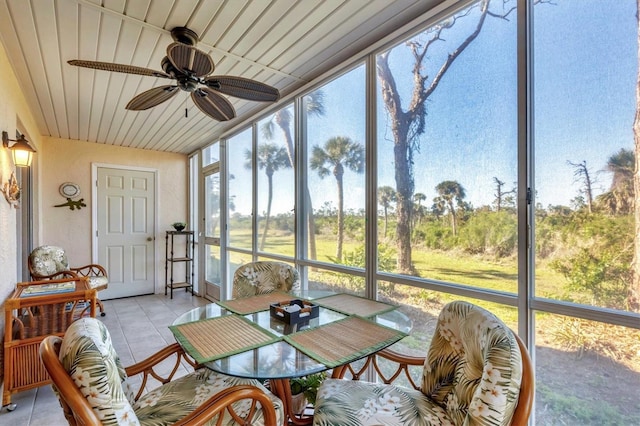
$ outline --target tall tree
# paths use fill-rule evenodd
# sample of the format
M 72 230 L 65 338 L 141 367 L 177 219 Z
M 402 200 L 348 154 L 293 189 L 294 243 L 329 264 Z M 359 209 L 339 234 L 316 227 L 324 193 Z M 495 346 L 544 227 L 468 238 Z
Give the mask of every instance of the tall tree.
M 342 261 L 342 252 L 344 235 L 344 203 L 343 180 L 345 168 L 353 171 L 357 173 L 363 173 L 364 169 L 364 147 L 360 144 L 351 140 L 350 138 L 338 136 L 331 138 L 325 142 L 324 147 L 316 146 L 313 147 L 309 164 L 311 169 L 317 171 L 319 176 L 323 178 L 332 173 L 336 180 L 338 195 L 338 237 L 336 251 L 336 257 L 338 261 Z
M 503 204 L 506 195 L 510 194 L 514 194 L 516 192 L 515 188 L 509 191 L 503 191 L 503 187 L 505 184 L 505 182 L 500 180 L 496 177 L 493 178 L 496 188 L 496 193 L 494 194 L 495 198 L 496 211 L 501 211 Z
M 391 206 L 396 200 L 395 190 L 389 186 L 383 186 L 378 189 L 378 203 L 382 206 L 383 210 L 384 218 L 384 237 L 386 238 L 387 234 L 388 222 L 388 211 Z
M 587 167 L 586 161 L 582 161 L 581 163 L 574 163 L 570 161 L 566 162 L 574 168 L 575 181 L 580 182 L 581 180 L 583 186 L 580 190 L 581 193 L 585 195 L 588 213 L 593 213 L 593 183 L 594 183 L 589 170 Z
M 396 224 L 397 266 L 398 272 L 406 274 L 415 274 L 416 272 L 411 260 L 411 222 L 412 198 L 414 190 L 413 155 L 415 150 L 419 149 L 420 139 L 426 128 L 426 102 L 433 94 L 452 65 L 479 35 L 488 16 L 505 19 L 512 13 L 515 7 L 501 12 L 489 12 L 490 0 L 483 0 L 473 6 L 432 27 L 421 36 L 410 40 L 406 43 L 413 57 L 412 77 L 413 85 L 412 94 L 408 106 L 404 110 L 394 74 L 389 63 L 390 50 L 377 56 L 377 73 L 381 89 L 381 97 L 390 118 L 394 147 L 395 181 L 397 196 Z M 477 23 L 471 26 L 470 33 L 458 44 L 450 49 L 442 63 L 434 74 L 428 74 L 425 64 L 431 50 L 442 49 L 440 43 L 447 39 L 445 33 L 456 25 L 458 21 L 473 15 L 471 11 L 478 7 Z
M 457 212 L 456 205 L 461 206 L 463 205 L 463 200 L 466 196 L 464 188 L 457 181 L 443 181 L 437 185 L 435 189 L 438 193 L 440 198 L 446 206 L 450 216 L 453 235 L 457 235 Z
M 640 194 L 640 166 L 638 162 L 640 158 L 640 22 L 639 18 L 640 10 L 640 0 L 637 0 L 636 11 L 638 50 L 638 65 L 636 85 L 636 111 L 633 125 L 635 162 L 634 179 L 634 185 L 635 201 L 634 205 L 635 227 L 634 254 L 632 264 L 632 273 L 633 277 L 628 298 L 630 309 L 640 312 L 640 203 L 637 198 Z
M 275 124 L 279 127 L 284 137 L 286 143 L 288 159 L 292 168 L 295 168 L 295 153 L 293 136 L 291 132 L 292 114 L 290 108 L 282 108 L 273 115 L 272 119 L 266 122 L 261 128 L 263 136 L 268 140 L 272 140 L 275 136 Z M 306 217 L 309 245 L 309 255 L 311 259 L 317 259 L 317 255 L 315 237 L 315 222 L 309 188 L 303 188 L 306 206 Z M 310 116 L 321 116 L 325 114 L 324 103 L 324 92 L 321 90 L 317 90 L 308 94 L 303 97 L 303 106 L 306 112 Z
M 287 154 L 286 148 L 271 144 L 260 144 L 257 149 L 257 166 L 260 170 L 264 170 L 267 177 L 268 189 L 268 199 L 263 232 L 259 248 L 260 251 L 264 250 L 264 247 L 269 227 L 273 194 L 273 176 L 275 172 L 281 169 L 291 167 Z M 245 150 L 245 168 L 252 169 L 252 154 L 251 150 Z

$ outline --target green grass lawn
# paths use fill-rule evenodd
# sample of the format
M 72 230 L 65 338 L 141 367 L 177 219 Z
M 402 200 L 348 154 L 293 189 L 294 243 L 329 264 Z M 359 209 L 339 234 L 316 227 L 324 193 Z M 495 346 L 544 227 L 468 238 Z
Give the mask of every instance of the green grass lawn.
M 513 293 L 517 293 L 517 259 L 513 257 L 497 261 L 467 254 L 459 251 L 441 251 L 414 247 L 412 253 L 412 260 L 421 277 L 471 286 Z M 536 272 L 536 295 L 545 297 L 558 294 L 566 282 L 562 275 L 542 265 L 538 265 Z M 286 256 L 292 256 L 294 252 L 294 237 L 292 233 L 283 235 L 269 235 L 263 252 Z M 330 262 L 336 257 L 336 240 L 334 236 L 318 235 L 316 240 L 317 261 Z M 243 248 L 251 248 L 251 229 L 234 229 L 231 236 L 232 245 Z M 345 241 L 343 245 L 343 254 L 357 249 L 362 244 L 358 242 Z
M 497 260 L 470 255 L 460 251 L 443 251 L 414 247 L 412 253 L 412 261 L 418 272 L 420 277 L 481 288 L 512 293 L 517 293 L 517 261 L 515 257 Z M 425 290 L 408 286 L 393 286 L 403 294 L 395 294 L 398 303 L 414 305 L 426 298 L 436 298 L 442 303 L 454 300 L 465 299 L 458 296 L 439 292 L 429 292 Z M 565 277 L 543 266 L 536 269 L 536 287 L 538 295 L 546 296 L 559 294 L 564 285 Z M 277 234 L 268 236 L 263 252 L 292 257 L 294 250 L 293 234 Z M 492 311 L 512 327 L 517 329 L 517 309 L 503 305 L 468 298 L 469 302 L 475 303 Z M 318 235 L 316 241 L 317 259 L 324 262 L 331 262 L 335 258 L 336 242 L 335 236 L 325 235 Z M 231 241 L 241 248 L 251 247 L 251 233 L 249 229 L 234 229 Z M 333 283 L 340 280 L 333 272 L 325 275 L 314 273 L 314 279 Z M 357 249 L 362 245 L 358 242 L 346 241 L 343 246 L 343 254 L 348 253 Z

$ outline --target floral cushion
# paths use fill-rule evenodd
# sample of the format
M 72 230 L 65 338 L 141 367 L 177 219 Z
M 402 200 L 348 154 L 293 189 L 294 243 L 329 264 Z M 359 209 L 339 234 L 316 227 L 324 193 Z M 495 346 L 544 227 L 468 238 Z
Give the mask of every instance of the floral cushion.
M 61 272 L 70 270 L 67 257 L 63 249 L 59 247 L 44 245 L 33 250 L 29 256 L 29 261 L 33 272 L 39 276 L 49 276 Z
M 299 272 L 293 267 L 284 263 L 268 261 L 259 261 L 246 264 L 239 267 L 234 274 L 233 283 L 233 299 L 248 297 L 258 294 L 268 293 L 277 290 L 288 292 L 293 291 L 299 291 L 301 287 Z
M 356 384 L 352 381 L 342 380 L 326 380 L 319 390 L 313 425 L 339 425 L 343 426 L 360 425 L 509 425 L 518 400 L 522 371 L 521 354 L 516 340 L 510 329 L 490 312 L 469 303 L 457 301 L 447 304 L 442 311 L 425 362 L 420 392 L 398 386 L 379 384 Z
M 66 331 L 60 351 L 60 360 L 92 407 L 104 425 L 169 425 L 186 416 L 210 397 L 221 390 L 237 384 L 247 384 L 259 387 L 273 400 L 280 425 L 284 415 L 281 401 L 255 380 L 241 379 L 225 376 L 203 368 L 159 387 L 142 396 L 136 402 L 124 369 L 114 349 L 106 326 L 100 321 L 94 318 L 83 318 L 74 322 Z M 240 414 L 249 410 L 251 402 L 247 400 L 242 400 L 233 404 L 235 410 Z M 235 424 L 227 412 L 221 424 L 226 425 Z
M 114 349 L 106 325 L 94 318 L 82 318 L 72 323 L 65 333 L 60 350 L 59 357 L 64 368 L 71 376 L 83 395 L 87 398 L 95 413 L 104 425 L 138 425 L 139 423 L 130 402 L 133 401 L 133 394 L 126 380 L 126 373 Z
M 142 396 L 133 406 L 135 412 L 141 425 L 173 424 L 188 414 L 216 393 L 235 385 L 252 385 L 261 388 L 270 398 L 274 405 L 279 425 L 283 424 L 284 413 L 282 403 L 279 399 L 265 388 L 257 380 L 237 378 L 216 373 L 203 367 L 193 373 L 170 382 Z M 251 400 L 242 400 L 233 404 L 234 409 L 239 415 L 243 416 L 247 414 L 251 407 Z M 221 424 L 227 426 L 236 424 L 227 412 Z M 260 409 L 252 425 L 265 425 Z
M 88 283 L 90 288 L 95 289 L 102 290 L 107 288 L 108 284 L 108 277 L 104 276 L 89 276 L 88 279 Z
M 395 425 L 447 425 L 451 426 L 455 424 L 448 418 L 446 411 L 419 391 L 399 386 L 370 383 L 361 381 L 333 379 L 326 379 L 318 392 L 313 424 L 319 426 L 343 426 L 356 425 L 360 426 Z

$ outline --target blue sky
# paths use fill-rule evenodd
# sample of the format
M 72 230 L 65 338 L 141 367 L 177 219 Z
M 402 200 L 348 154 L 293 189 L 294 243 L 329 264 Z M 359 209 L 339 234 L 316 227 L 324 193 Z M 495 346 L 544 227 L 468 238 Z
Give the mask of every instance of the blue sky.
M 535 171 L 538 200 L 545 207 L 550 204 L 569 205 L 571 199 L 578 195 L 579 184 L 574 183 L 573 169 L 567 162 L 586 162 L 595 179 L 595 195 L 609 188 L 610 176 L 602 171 L 608 158 L 622 148 L 633 149 L 632 127 L 635 110 L 635 83 L 637 71 L 637 26 L 634 0 L 558 0 L 552 4 L 537 5 L 534 9 L 534 128 L 536 155 Z M 506 183 L 503 190 L 509 190 L 516 182 L 517 109 L 516 30 L 514 14 L 511 21 L 488 19 L 480 35 L 450 68 L 427 104 L 427 131 L 420 137 L 420 148 L 415 157 L 415 191 L 426 194 L 428 206 L 436 195 L 434 187 L 444 180 L 456 180 L 466 189 L 467 200 L 476 207 L 492 203 L 495 191 L 494 176 Z M 364 65 L 324 86 L 326 116 L 308 119 L 310 146 L 321 145 L 332 136 L 347 136 L 361 143 L 365 141 Z M 393 144 L 385 111 L 380 102 L 378 113 L 378 131 L 379 185 L 394 186 Z M 391 54 L 390 61 L 405 108 L 410 96 L 412 60 L 402 42 Z M 426 69 L 432 75 L 442 62 L 447 47 L 457 43 L 475 21 L 470 17 L 455 24 L 453 33 L 447 34 L 446 41 L 430 54 Z M 315 209 L 327 202 L 337 205 L 335 180 L 331 175 L 321 181 L 315 172 L 309 171 Z M 345 176 L 346 208 L 364 208 L 364 176 L 347 172 Z M 291 187 L 285 184 L 285 192 L 275 190 L 273 213 L 288 210 Z M 275 173 L 276 182 L 288 182 L 290 171 Z M 239 206 L 248 206 L 249 200 L 236 199 Z M 239 159 L 231 157 L 231 164 L 238 164 Z M 232 152 L 244 151 L 237 146 Z
M 540 197 L 555 204 L 564 204 L 577 193 L 572 174 L 573 170 L 566 165 L 567 160 L 578 163 L 584 160 L 593 172 L 601 172 L 610 156 L 622 148 L 633 149 L 633 135 L 632 128 L 635 111 L 635 88 L 638 68 L 637 22 L 635 0 L 559 0 L 556 6 L 536 7 L 536 26 L 540 24 L 545 31 L 536 32 L 535 78 L 536 152 L 539 156 L 536 166 L 536 183 Z M 601 192 L 608 189 L 612 178 L 609 174 L 599 173 L 596 177 L 596 191 Z

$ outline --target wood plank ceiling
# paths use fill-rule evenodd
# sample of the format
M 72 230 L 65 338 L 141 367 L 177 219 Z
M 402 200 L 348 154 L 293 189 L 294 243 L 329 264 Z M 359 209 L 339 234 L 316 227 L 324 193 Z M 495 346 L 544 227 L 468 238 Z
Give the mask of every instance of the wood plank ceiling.
M 214 140 L 241 120 L 266 108 L 266 104 L 229 98 L 239 117 L 227 122 L 218 122 L 202 114 L 184 91 L 171 100 L 145 111 L 127 111 L 125 106 L 131 98 L 145 90 L 169 83 L 165 79 L 74 67 L 66 63 L 72 59 L 113 62 L 161 70 L 161 62 L 172 39 L 169 30 L 184 25 L 200 35 L 199 48 L 212 56 L 216 67 L 214 75 L 234 75 L 257 80 L 278 88 L 283 97 L 425 12 L 443 0 L 94 0 L 0 0 L 0 38 L 42 135 L 114 145 L 187 154 Z

